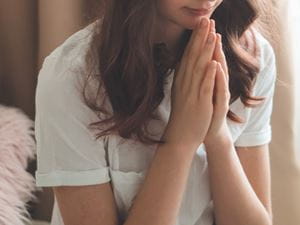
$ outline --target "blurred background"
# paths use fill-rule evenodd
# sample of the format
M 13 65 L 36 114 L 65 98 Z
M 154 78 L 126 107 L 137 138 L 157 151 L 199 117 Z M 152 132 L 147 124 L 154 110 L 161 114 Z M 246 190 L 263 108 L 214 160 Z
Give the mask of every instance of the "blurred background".
M 85 0 L 45 0 L 41 1 L 31 0 L 0 0 L 0 105 L 20 109 L 29 120 L 34 121 L 35 115 L 35 90 L 38 73 L 45 57 L 68 37 L 93 21 L 96 15 L 92 14 L 98 6 L 97 1 Z M 281 19 L 277 24 L 280 37 L 278 43 L 272 43 L 275 50 L 277 59 L 278 80 L 276 87 L 272 119 L 272 126 L 273 132 L 270 147 L 272 190 L 272 200 L 274 219 L 274 225 L 293 225 L 300 224 L 300 128 L 300 102 L 297 98 L 300 94 L 300 28 L 299 24 L 300 18 L 300 0 L 274 0 L 274 5 L 278 10 Z M 38 191 L 33 194 L 37 197 L 37 201 L 28 203 L 28 211 L 34 220 L 45 221 L 50 221 L 53 203 L 53 195 L 49 187 Z M 36 161 L 32 159 L 25 168 L 33 177 L 36 167 Z M 0 112 L 0 118 L 4 116 Z

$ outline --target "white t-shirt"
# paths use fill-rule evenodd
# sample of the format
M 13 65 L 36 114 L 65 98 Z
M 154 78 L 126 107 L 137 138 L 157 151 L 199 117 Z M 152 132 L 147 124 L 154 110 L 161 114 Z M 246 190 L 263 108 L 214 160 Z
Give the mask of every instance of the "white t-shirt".
M 85 105 L 81 95 L 82 75 L 80 71 L 84 71 L 84 63 L 83 52 L 88 48 L 93 23 L 72 35 L 45 58 L 39 74 L 36 92 L 36 107 L 35 130 L 37 145 L 37 160 L 36 183 L 39 187 L 70 185 L 86 185 L 99 184 L 111 181 L 119 212 L 122 217 L 126 217 L 128 211 L 137 192 L 145 177 L 145 173 L 149 167 L 155 151 L 155 145 L 151 147 L 113 135 L 96 140 L 87 128 L 88 123 L 99 121 L 97 115 Z M 271 139 L 271 128 L 270 121 L 272 110 L 272 105 L 276 76 L 275 57 L 274 52 L 270 44 L 261 34 L 256 31 L 256 38 L 261 49 L 261 69 L 254 90 L 254 96 L 266 96 L 266 101 L 257 108 L 245 108 L 239 98 L 230 105 L 230 109 L 238 115 L 247 120 L 246 124 L 237 124 L 228 119 L 227 121 L 235 146 L 255 146 L 269 143 Z M 204 143 L 201 144 L 194 157 L 188 179 L 176 225 L 213 225 L 213 204 L 209 186 L 208 167 Z M 168 121 L 170 110 L 170 93 L 173 75 L 168 78 L 168 82 L 165 91 L 165 97 L 157 109 L 162 121 L 151 123 L 151 129 L 155 129 L 161 136 Z M 64 225 L 55 199 L 52 217 L 51 225 Z M 121 143 L 120 140 L 126 141 Z

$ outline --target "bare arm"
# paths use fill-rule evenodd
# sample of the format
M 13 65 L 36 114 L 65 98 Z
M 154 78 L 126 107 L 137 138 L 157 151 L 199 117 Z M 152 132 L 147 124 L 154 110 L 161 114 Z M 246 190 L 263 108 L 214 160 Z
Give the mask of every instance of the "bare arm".
M 178 146 L 174 147 L 166 145 L 162 145 L 158 150 L 151 165 L 146 179 L 141 190 L 138 194 L 134 203 L 131 209 L 127 221 L 123 224 L 128 225 L 136 225 L 140 224 L 147 225 L 174 225 L 176 221 L 187 180 L 189 171 L 193 157 L 193 151 L 187 149 L 188 148 L 196 148 L 187 146 L 183 147 Z M 188 151 L 185 151 L 184 147 Z
M 231 224 L 272 225 L 272 216 L 269 199 L 269 191 L 268 164 L 268 160 L 266 156 L 258 159 L 263 154 L 267 154 L 267 149 L 256 147 L 252 147 L 251 151 L 242 153 L 243 149 L 237 153 L 231 141 L 226 143 L 217 143 L 212 146 L 207 146 L 207 152 L 211 187 L 214 204 L 214 210 L 216 222 L 217 225 L 224 225 Z M 239 157 L 243 160 L 240 162 Z M 265 181 L 261 179 L 264 177 Z
M 110 183 L 104 183 L 102 184 L 93 185 L 85 186 L 58 186 L 53 188 L 54 193 L 57 200 L 60 211 L 65 225 L 88 225 L 92 224 L 97 225 L 118 225 L 117 212 L 117 208 L 115 202 L 114 197 Z
M 176 222 L 193 157 L 198 147 L 203 141 L 210 123 L 213 110 L 213 91 L 217 62 L 212 60 L 215 45 L 216 33 L 209 33 L 210 22 L 206 17 L 201 20 L 205 22 L 200 26 L 196 27 L 187 46 L 179 67 L 174 76 L 174 81 L 172 87 L 172 100 L 170 117 L 162 139 L 167 143 L 159 146 L 148 170 L 143 184 L 138 192 L 128 215 L 125 225 L 174 225 Z M 106 225 L 117 224 L 116 213 L 116 208 L 110 185 L 105 184 L 101 185 L 97 185 L 87 188 L 70 187 L 60 188 L 55 188 L 56 194 L 60 209 L 66 225 Z
M 222 47 L 221 36 L 218 34 L 217 42 L 214 56 L 220 63 L 217 70 L 216 89 L 214 112 L 211 126 L 206 135 L 204 142 L 206 148 L 209 172 L 210 185 L 214 206 L 214 210 L 215 224 L 220 225 L 272 225 L 272 217 L 270 189 L 270 178 L 268 149 L 267 145 L 248 147 L 237 147 L 237 152 L 234 146 L 232 137 L 228 126 L 226 120 L 229 107 L 230 94 L 229 89 L 229 76 L 226 58 Z
M 260 200 L 268 212 L 269 215 L 272 221 L 273 219 L 272 205 L 271 194 L 271 174 L 270 161 L 269 144 L 262 145 L 253 146 L 245 147 L 236 147 L 236 151 L 239 157 L 239 159 L 247 177 L 257 196 Z
M 137 195 L 127 219 L 124 224 L 129 225 L 139 224 L 150 225 L 174 225 L 176 220 L 185 188 L 191 163 L 193 158 L 194 152 L 187 148 L 196 148 L 192 146 L 179 147 L 181 146 L 161 145 L 157 150 L 140 191 Z M 91 224 L 98 225 L 118 225 L 117 210 L 110 183 L 78 187 L 55 187 L 54 191 L 65 225 L 87 225 Z

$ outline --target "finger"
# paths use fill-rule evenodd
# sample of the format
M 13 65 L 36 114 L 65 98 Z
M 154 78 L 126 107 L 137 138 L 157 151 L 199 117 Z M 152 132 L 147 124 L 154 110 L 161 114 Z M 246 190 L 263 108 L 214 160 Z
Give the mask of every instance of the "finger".
M 222 68 L 222 64 L 218 63 L 216 73 L 216 104 L 219 106 L 224 106 L 225 103 L 225 108 L 228 104 L 228 102 L 230 94 L 227 83 L 226 79 L 226 75 Z
M 200 86 L 199 96 L 198 97 L 199 99 L 203 97 L 204 96 L 208 101 L 212 101 L 213 99 L 213 92 L 215 84 L 215 79 L 217 68 L 217 62 L 214 60 L 212 60 L 208 65 L 206 71 L 203 81 Z
M 210 20 L 210 32 L 216 32 L 215 25 L 215 20 L 211 19 Z
M 219 40 L 219 44 L 220 60 L 222 62 L 220 62 L 224 71 L 228 76 L 228 68 L 226 59 L 223 48 L 222 42 L 222 38 L 221 34 L 217 34 Z
M 201 25 L 206 26 L 208 26 L 209 22 L 208 19 L 204 18 L 201 18 L 201 19 L 197 24 L 193 31 L 189 41 L 185 48 L 185 50 L 183 54 L 182 59 L 183 66 L 181 68 L 185 70 L 185 66 L 186 64 L 189 60 L 189 53 L 193 47 L 195 41 L 195 37 L 196 37 L 198 32 L 200 32 L 201 26 Z M 203 25 L 202 23 L 203 21 Z
M 185 73 L 186 79 L 188 83 L 194 82 L 190 79 L 192 79 L 192 75 L 193 69 L 197 61 L 197 59 L 202 52 L 201 50 L 207 38 L 209 32 L 210 26 L 209 21 L 207 18 L 204 18 L 200 21 L 202 22 L 199 30 L 195 34 L 195 36 L 193 36 L 193 39 L 190 46 L 191 46 L 189 50 L 188 49 L 187 58 L 188 60 L 186 61 L 185 66 L 186 67 L 184 71 Z
M 214 52 L 216 36 L 215 33 L 211 33 L 209 34 L 204 47 L 201 52 L 203 53 L 199 56 L 199 57 L 192 73 L 193 75 L 193 79 L 191 84 L 192 88 L 197 88 L 201 82 L 203 78 L 202 71 L 205 71 L 209 62 L 212 60 L 213 52 Z
M 191 48 L 193 42 L 195 38 L 196 33 L 199 32 L 200 26 L 201 19 L 196 25 L 192 33 L 189 41 L 185 48 L 183 55 L 179 63 L 176 68 L 176 71 L 174 75 L 174 80 L 178 80 L 179 81 L 177 82 L 182 84 L 185 79 L 184 74 L 185 76 L 186 64 L 188 60 L 188 54 Z M 178 76 L 178 74 L 183 74 L 180 76 Z
M 225 73 L 227 82 L 228 82 L 228 68 L 226 58 L 223 50 L 222 43 L 222 37 L 218 32 L 217 37 L 216 46 L 215 50 L 214 57 L 216 60 L 217 61 L 221 63 L 222 68 Z

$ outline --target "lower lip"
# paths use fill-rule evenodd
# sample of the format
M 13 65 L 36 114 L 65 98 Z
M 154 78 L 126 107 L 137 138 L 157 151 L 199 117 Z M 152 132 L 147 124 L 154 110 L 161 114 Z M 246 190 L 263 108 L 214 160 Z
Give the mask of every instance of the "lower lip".
M 193 15 L 199 16 L 203 16 L 209 14 L 210 11 L 205 9 L 197 10 L 189 8 L 185 8 Z

